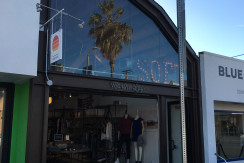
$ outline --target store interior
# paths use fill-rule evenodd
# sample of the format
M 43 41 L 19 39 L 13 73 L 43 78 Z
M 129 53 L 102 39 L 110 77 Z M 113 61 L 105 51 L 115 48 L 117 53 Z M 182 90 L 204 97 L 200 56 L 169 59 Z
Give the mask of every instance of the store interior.
M 214 101 L 215 117 L 215 125 L 216 147 L 217 154 L 227 159 L 243 159 L 244 157 L 244 108 L 244 104 L 242 103 L 229 102 L 219 101 Z
M 113 162 L 118 159 L 122 162 L 133 162 L 137 161 L 146 162 L 159 162 L 159 131 L 158 108 L 157 99 L 150 97 L 151 98 L 139 97 L 130 97 L 114 95 L 108 95 L 82 92 L 51 90 L 49 100 L 47 147 L 47 162 Z M 135 125 L 137 119 L 139 116 L 144 130 L 139 130 L 143 136 L 143 141 L 142 145 L 138 146 L 136 141 L 131 139 L 133 136 L 133 126 L 130 132 L 130 141 L 129 145 L 130 150 L 127 149 L 126 143 L 122 141 L 120 131 L 120 125 L 123 118 L 127 118 L 127 114 L 131 119 L 131 126 Z M 121 148 L 119 147 L 119 143 L 121 143 Z

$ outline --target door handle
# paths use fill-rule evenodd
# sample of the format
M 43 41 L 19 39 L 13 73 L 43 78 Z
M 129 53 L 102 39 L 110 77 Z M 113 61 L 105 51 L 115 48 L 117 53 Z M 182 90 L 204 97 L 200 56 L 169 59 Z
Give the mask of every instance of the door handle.
M 172 150 L 176 149 L 177 146 L 174 144 L 174 140 L 170 140 L 170 149 Z

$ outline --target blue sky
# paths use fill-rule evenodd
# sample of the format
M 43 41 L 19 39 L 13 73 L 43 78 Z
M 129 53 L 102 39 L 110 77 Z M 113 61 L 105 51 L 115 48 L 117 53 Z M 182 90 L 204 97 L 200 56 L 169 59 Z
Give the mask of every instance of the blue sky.
M 185 0 L 186 20 L 186 38 L 196 53 L 203 51 L 208 51 L 214 53 L 232 57 L 240 54 L 244 54 L 244 0 Z M 175 24 L 177 24 L 176 0 L 154 0 L 158 3 L 164 8 Z M 244 60 L 244 55 L 236 58 Z

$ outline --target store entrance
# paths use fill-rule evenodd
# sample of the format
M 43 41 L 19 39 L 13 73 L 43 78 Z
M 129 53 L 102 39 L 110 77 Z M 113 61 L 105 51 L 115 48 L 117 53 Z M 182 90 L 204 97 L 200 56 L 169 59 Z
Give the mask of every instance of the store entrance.
M 181 128 L 181 115 L 180 104 L 178 104 L 177 102 L 173 102 L 168 104 L 168 114 L 169 120 L 168 118 L 169 130 L 169 150 L 170 148 L 169 155 L 170 153 L 169 162 L 172 163 L 182 163 L 182 147 Z
M 127 162 L 159 162 L 159 135 L 158 112 L 158 103 L 156 98 L 116 96 L 92 93 L 85 93 L 61 91 L 55 91 L 50 91 L 49 111 L 48 115 L 47 156 L 47 162 L 111 162 L 120 161 L 120 163 Z

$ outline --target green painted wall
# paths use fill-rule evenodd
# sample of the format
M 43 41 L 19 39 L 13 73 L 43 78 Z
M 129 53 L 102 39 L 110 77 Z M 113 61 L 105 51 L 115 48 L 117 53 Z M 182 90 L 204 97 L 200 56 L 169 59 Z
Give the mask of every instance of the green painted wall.
M 13 116 L 12 132 L 11 143 L 10 163 L 25 163 L 26 142 L 27 129 L 28 115 L 29 93 L 29 82 L 25 82 L 27 83 L 20 84 L 16 84 L 15 87 L 14 101 Z

